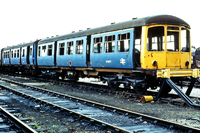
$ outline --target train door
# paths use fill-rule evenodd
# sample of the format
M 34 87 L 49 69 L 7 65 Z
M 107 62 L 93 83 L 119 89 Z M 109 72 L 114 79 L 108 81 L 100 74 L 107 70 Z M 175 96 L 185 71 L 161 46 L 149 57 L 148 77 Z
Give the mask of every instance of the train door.
M 132 53 L 133 51 L 134 29 L 130 30 L 126 30 L 122 31 L 117 34 L 117 46 L 116 44 L 117 48 L 116 61 L 117 66 L 116 64 L 115 68 L 124 68 L 133 69 L 133 61 L 132 63 L 133 57 L 133 53 Z
M 2 49 L 0 49 L 0 66 L 2 66 L 2 59 L 1 61 L 2 53 Z
M 27 49 L 26 54 L 27 62 L 28 66 L 30 64 L 29 55 L 30 50 L 29 52 L 30 49 L 30 46 L 27 46 L 26 49 Z
M 91 39 L 91 35 L 87 36 L 87 41 L 86 45 L 87 43 L 86 50 L 86 54 L 87 54 L 86 58 L 87 66 L 90 67 L 90 49 Z
M 179 69 L 181 65 L 181 61 L 180 59 L 182 55 L 181 55 L 179 51 L 180 51 L 180 46 L 179 48 L 180 43 L 179 36 L 179 27 L 169 26 L 167 28 L 167 45 L 166 60 L 166 66 L 169 67 L 179 67 Z
M 87 50 L 86 52 L 87 48 L 87 36 L 83 36 L 85 37 L 80 37 L 75 39 L 74 42 L 75 46 L 74 44 L 74 53 L 72 59 L 73 57 L 72 63 L 71 61 L 71 66 L 74 67 L 87 67 L 87 60 L 86 62 Z
M 33 55 L 33 45 L 30 45 L 29 48 L 29 54 L 28 52 L 29 56 L 29 64 L 32 65 L 33 65 L 34 60 Z
M 56 58 L 57 52 L 57 42 L 56 40 L 53 46 L 54 48 L 54 66 L 57 66 L 57 62 Z
M 33 64 L 36 65 L 37 65 L 37 51 L 38 53 L 37 49 L 38 45 L 37 43 L 39 42 L 33 44 L 33 51 L 32 49 L 33 53 L 32 52 L 33 56 L 32 54 L 33 58 L 32 56 L 33 59 Z
M 23 61 L 22 60 L 21 55 L 22 57 L 22 51 L 23 53 L 22 48 L 23 47 L 20 47 L 19 52 L 20 53 L 17 52 L 17 57 L 19 57 L 19 61 L 19 65 L 21 65 Z M 19 54 L 19 56 L 18 55 Z
M 9 64 L 10 66 L 11 64 L 11 50 L 8 51 Z
M 189 30 L 183 27 L 168 26 L 167 29 L 167 54 L 166 58 L 167 62 L 167 67 L 185 68 L 187 68 L 192 64 L 189 64 L 189 63 L 191 59 L 190 47 L 190 43 Z
M 133 51 L 133 55 L 134 69 L 139 68 L 140 70 L 141 66 L 140 62 L 141 48 L 141 27 L 137 27 L 136 29 L 135 27 L 134 36 L 134 41 L 133 45 L 134 45 Z

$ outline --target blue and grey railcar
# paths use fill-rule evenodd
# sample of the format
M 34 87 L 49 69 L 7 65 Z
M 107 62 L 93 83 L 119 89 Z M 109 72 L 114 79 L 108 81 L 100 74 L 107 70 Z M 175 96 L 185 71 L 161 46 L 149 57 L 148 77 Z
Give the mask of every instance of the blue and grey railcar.
M 102 81 L 107 82 L 109 86 L 117 87 L 121 84 L 128 88 L 133 87 L 138 93 L 142 93 L 147 90 L 147 88 L 155 89 L 159 86 L 166 83 L 166 79 L 171 79 L 175 82 L 189 76 L 193 79 L 199 77 L 199 70 L 195 70 L 191 69 L 191 55 L 190 32 L 190 25 L 183 20 L 177 17 L 169 15 L 158 15 L 135 19 L 128 21 L 109 25 L 97 28 L 89 29 L 60 36 L 34 41 L 36 42 L 10 47 L 4 48 L 2 53 L 3 57 L 2 62 L 5 70 L 21 71 L 41 74 L 45 77 L 57 78 L 61 76 L 63 79 L 66 78 L 76 80 L 80 77 L 99 77 Z M 165 89 L 167 94 L 171 89 Z M 193 85 L 191 84 L 190 90 Z M 13 67 L 18 69 L 13 69 Z
M 34 70 L 36 65 L 37 59 L 36 55 L 37 45 L 38 39 L 37 41 L 28 43 L 21 44 L 14 46 L 7 47 L 2 50 L 2 56 L 3 54 L 2 61 L 2 66 L 4 70 L 4 71 L 19 72 L 23 72 L 28 74 L 29 73 L 33 73 L 36 71 Z

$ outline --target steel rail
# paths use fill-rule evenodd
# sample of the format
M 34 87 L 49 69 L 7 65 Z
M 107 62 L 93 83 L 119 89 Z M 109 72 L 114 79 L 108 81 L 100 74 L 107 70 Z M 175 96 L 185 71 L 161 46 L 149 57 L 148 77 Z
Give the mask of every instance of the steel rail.
M 0 108 L 1 114 L 5 116 L 11 121 L 21 130 L 26 133 L 37 133 L 37 132 L 27 125 L 17 118 L 7 111 L 2 107 L 0 105 Z
M 13 83 L 24 86 L 44 92 L 57 96 L 70 99 L 71 100 L 79 102 L 102 109 L 113 112 L 123 115 L 125 115 L 131 118 L 142 117 L 142 119 L 152 123 L 155 124 L 163 126 L 171 129 L 175 129 L 175 130 L 179 129 L 190 132 L 200 132 L 200 129 L 187 126 L 183 125 L 173 122 L 158 118 L 143 114 L 135 112 L 132 112 L 132 111 L 119 108 L 113 106 L 107 105 L 100 103 L 84 99 L 69 95 L 56 92 L 42 88 L 34 86 L 24 84 L 19 82 L 13 81 L 6 79 L 0 78 L 2 80 L 4 80 L 8 82 Z M 4 86 L 0 85 L 5 88 L 9 88 L 9 87 Z M 39 99 L 37 100 L 39 101 L 46 102 Z M 58 107 L 60 107 L 56 105 L 54 105 L 52 106 Z M 12 90 L 15 91 L 14 89 L 10 88 Z M 23 94 L 24 96 L 27 94 Z M 69 112 L 73 112 L 73 113 L 75 112 L 71 111 Z M 17 93 L 22 93 L 20 92 L 19 92 Z M 33 97 L 31 96 L 30 96 L 28 97 Z M 50 103 L 48 104 L 53 104 L 51 103 Z M 87 115 L 86 117 L 88 117 Z
M 46 101 L 44 100 L 39 99 L 30 95 L 26 94 L 11 88 L 7 86 L 3 85 L 0 84 L 0 87 L 4 88 L 19 94 L 22 96 L 26 97 L 27 99 L 27 97 L 31 99 L 35 99 L 33 100 L 40 102 L 40 104 L 46 104 L 52 106 L 52 107 L 60 109 L 60 110 L 70 112 L 68 113 L 73 114 L 80 118 L 84 118 L 89 121 L 94 122 L 98 124 L 103 126 L 104 128 L 108 128 L 108 129 L 113 131 L 125 133 L 129 133 L 130 132 L 126 130 L 113 125 L 102 121 L 88 116 L 84 115 L 74 111 L 60 106 Z

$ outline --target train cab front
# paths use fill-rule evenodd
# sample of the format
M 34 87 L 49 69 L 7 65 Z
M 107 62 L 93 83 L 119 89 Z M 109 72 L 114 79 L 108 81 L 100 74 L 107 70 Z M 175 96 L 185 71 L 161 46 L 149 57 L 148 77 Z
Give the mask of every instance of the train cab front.
M 147 86 L 153 88 L 153 89 L 159 86 L 159 90 L 157 95 L 154 100 L 156 100 L 160 97 L 167 97 L 169 92 L 173 89 L 186 103 L 188 106 L 198 108 L 200 109 L 200 105 L 196 105 L 189 97 L 195 83 L 196 82 L 200 83 L 199 76 L 199 69 L 191 69 L 191 52 L 190 33 L 190 28 L 183 25 L 159 24 L 157 25 L 147 25 L 142 27 L 142 31 L 141 56 L 140 58 L 141 62 L 141 68 L 146 71 L 153 71 L 157 73 L 153 75 L 156 78 L 152 78 L 152 76 L 146 80 L 147 82 Z M 181 87 L 179 87 L 179 82 L 182 86 L 182 80 L 190 81 L 187 89 L 186 93 L 182 92 Z
M 190 29 L 183 26 L 173 25 L 153 25 L 149 26 L 143 26 L 142 29 L 142 36 L 141 59 L 141 68 L 144 69 L 190 69 L 191 67 L 191 58 L 190 33 Z

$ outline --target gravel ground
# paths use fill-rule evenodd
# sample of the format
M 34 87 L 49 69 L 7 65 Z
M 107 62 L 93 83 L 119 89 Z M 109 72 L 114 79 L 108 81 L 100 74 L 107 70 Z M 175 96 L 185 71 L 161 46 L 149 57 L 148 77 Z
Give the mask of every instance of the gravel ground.
M 147 103 L 142 103 L 138 100 L 130 99 L 128 99 L 122 96 L 118 95 L 104 93 L 100 93 L 95 91 L 85 91 L 80 88 L 82 87 L 79 87 L 75 88 L 69 85 L 70 86 L 59 85 L 55 85 L 51 83 L 46 83 L 39 86 L 50 90 L 51 90 L 79 97 L 87 99 L 114 106 L 132 111 L 149 115 L 164 119 L 185 125 L 190 126 L 197 128 L 200 128 L 200 112 L 199 110 L 187 107 L 180 107 L 175 105 L 167 104 L 153 103 L 155 102 Z M 43 121 L 44 122 L 42 122 L 45 126 L 48 122 Z M 199 93 L 200 90 L 195 90 Z M 39 85 L 37 84 L 32 84 L 35 85 Z M 33 81 L 34 83 L 37 81 Z M 84 131 L 82 132 L 86 132 L 88 131 Z M 50 128 L 52 127 L 51 125 Z M 80 132 L 82 131 L 77 131 Z
M 152 103 L 141 103 L 140 100 L 128 99 L 123 96 L 111 94 L 101 93 L 93 91 L 85 91 L 79 88 L 75 88 L 71 86 L 63 86 L 50 84 L 46 84 L 48 85 L 43 86 L 44 88 L 75 96 L 102 103 L 133 111 L 136 112 L 145 114 L 153 116 L 160 118 L 178 123 L 189 126 L 200 128 L 200 112 L 199 110 L 187 107 L 180 107 L 176 105 L 168 104 L 163 104 L 151 102 Z M 200 90 L 195 90 L 199 93 Z
M 32 120 L 32 122 L 36 123 L 33 128 L 34 129 L 44 129 L 46 130 L 42 132 L 42 131 L 38 133 L 106 133 L 103 131 L 98 131 L 100 130 L 99 128 L 94 126 L 90 126 L 88 123 L 77 121 L 73 118 L 69 116 L 66 116 L 62 114 L 58 113 L 54 113 L 52 109 L 51 111 L 51 108 L 47 109 L 43 109 L 36 103 L 14 94 L 12 92 L 8 92 L 0 89 L 0 95 L 2 96 L 6 95 L 6 98 L 2 97 L 0 97 L 0 102 L 3 102 L 10 106 L 12 106 L 18 108 L 23 117 L 24 117 L 28 118 Z M 1 84 L 4 82 L 0 81 Z

